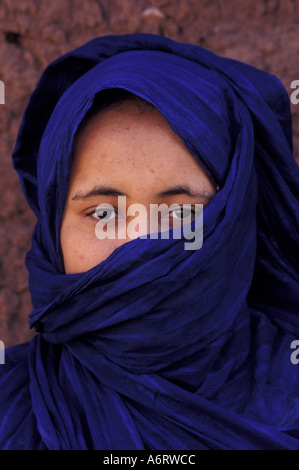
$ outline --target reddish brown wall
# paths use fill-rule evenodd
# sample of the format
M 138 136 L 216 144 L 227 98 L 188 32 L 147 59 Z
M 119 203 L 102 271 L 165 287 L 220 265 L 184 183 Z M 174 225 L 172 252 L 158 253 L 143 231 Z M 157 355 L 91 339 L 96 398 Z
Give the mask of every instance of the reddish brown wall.
M 299 34 L 299 0 L 255 0 L 251 1 L 233 0 L 80 0 L 1 0 L 0 7 L 0 79 L 5 83 L 5 104 L 0 105 L 0 125 L 1 147 L 0 170 L 1 199 L 0 214 L 0 340 L 4 341 L 6 347 L 29 339 L 28 316 L 31 310 L 30 296 L 27 287 L 28 277 L 24 265 L 25 254 L 29 247 L 31 234 L 34 224 L 34 217 L 29 210 L 24 199 L 17 176 L 12 168 L 11 155 L 23 111 L 40 75 L 47 64 L 59 56 L 100 35 L 148 32 L 166 35 L 176 40 L 199 44 L 219 54 L 244 61 L 277 75 L 291 94 L 290 83 L 299 79 Z M 299 158 L 299 105 L 293 105 L 295 156 Z

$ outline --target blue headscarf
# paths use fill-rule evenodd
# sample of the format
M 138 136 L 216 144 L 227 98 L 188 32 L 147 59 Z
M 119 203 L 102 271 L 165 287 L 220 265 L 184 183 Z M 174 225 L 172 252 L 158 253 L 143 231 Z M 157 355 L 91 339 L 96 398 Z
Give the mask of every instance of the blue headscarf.
M 291 120 L 288 95 L 275 77 L 245 64 L 218 56 L 197 46 L 178 43 L 164 37 L 146 34 L 100 37 L 54 61 L 44 72 L 26 108 L 13 154 L 13 161 L 29 204 L 38 219 L 26 261 L 34 309 L 30 315 L 30 325 L 39 332 L 31 341 L 6 350 L 6 365 L 0 365 L 0 449 L 156 449 L 160 450 L 233 449 L 299 449 L 299 369 L 290 361 L 292 340 L 299 339 L 298 230 L 298 169 L 292 154 Z M 163 115 L 220 190 L 204 209 L 203 247 L 198 250 L 184 250 L 184 240 L 137 239 L 120 246 L 105 260 L 86 272 L 66 275 L 63 270 L 59 249 L 59 229 L 66 197 L 74 135 L 98 92 L 112 88 L 126 89 L 152 103 Z

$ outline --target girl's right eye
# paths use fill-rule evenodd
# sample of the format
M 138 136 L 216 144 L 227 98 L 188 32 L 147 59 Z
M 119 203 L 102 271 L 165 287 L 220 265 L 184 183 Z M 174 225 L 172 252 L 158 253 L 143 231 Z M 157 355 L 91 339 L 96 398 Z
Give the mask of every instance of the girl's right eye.
M 100 220 L 107 221 L 114 220 L 116 215 L 113 207 L 101 207 L 99 206 L 93 211 L 86 215 L 89 216 L 91 216 L 95 218 L 96 220 Z

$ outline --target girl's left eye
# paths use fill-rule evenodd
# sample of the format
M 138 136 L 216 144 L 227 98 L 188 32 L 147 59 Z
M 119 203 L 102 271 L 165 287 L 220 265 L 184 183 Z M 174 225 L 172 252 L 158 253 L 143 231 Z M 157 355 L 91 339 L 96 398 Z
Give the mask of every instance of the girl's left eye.
M 195 211 L 190 208 L 181 207 L 181 208 L 170 211 L 169 214 L 173 219 L 179 219 L 181 220 L 189 218 L 192 214 L 193 216 Z

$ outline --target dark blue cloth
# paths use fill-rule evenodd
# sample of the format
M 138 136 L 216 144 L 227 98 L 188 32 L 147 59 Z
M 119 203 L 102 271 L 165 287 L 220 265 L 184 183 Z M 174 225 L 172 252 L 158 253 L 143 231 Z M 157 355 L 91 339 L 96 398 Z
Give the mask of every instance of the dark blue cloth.
M 299 367 L 291 362 L 291 341 L 299 339 L 298 230 L 298 169 L 292 154 L 291 118 L 288 95 L 277 78 L 252 67 L 214 54 L 197 46 L 178 43 L 164 37 L 145 34 L 100 37 L 56 60 L 47 67 L 31 97 L 23 118 L 13 155 L 13 161 L 27 199 L 38 220 L 26 260 L 34 309 L 30 315 L 30 325 L 39 332 L 31 341 L 8 349 L 5 365 L 0 365 L 0 449 L 190 449 L 299 449 Z M 184 250 L 184 240 L 133 240 L 116 249 L 107 259 L 85 273 L 64 275 L 59 254 L 59 227 L 66 196 L 74 134 L 98 92 L 108 88 L 123 88 L 143 97 L 157 107 L 212 179 L 221 189 L 204 210 L 204 242 L 200 250 Z

